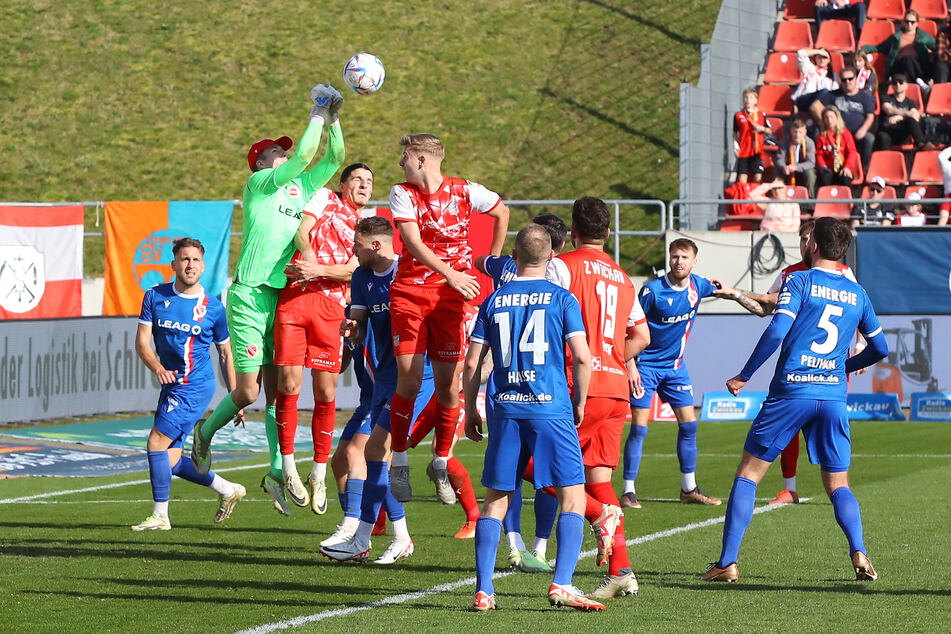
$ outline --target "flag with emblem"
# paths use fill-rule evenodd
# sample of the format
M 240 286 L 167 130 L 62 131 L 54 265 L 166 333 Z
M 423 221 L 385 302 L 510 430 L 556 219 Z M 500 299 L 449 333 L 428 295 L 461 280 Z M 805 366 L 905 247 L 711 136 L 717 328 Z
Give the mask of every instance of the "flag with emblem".
M 82 312 L 83 230 L 83 209 L 81 205 L 41 207 L 5 205 L 0 207 L 0 319 L 32 319 L 82 316 Z

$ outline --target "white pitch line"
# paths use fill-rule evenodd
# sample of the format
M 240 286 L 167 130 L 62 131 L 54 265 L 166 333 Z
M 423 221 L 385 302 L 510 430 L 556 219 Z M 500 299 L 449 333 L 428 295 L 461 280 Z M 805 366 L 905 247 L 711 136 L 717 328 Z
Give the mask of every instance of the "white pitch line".
M 377 601 L 356 606 L 320 612 L 271 623 L 239 631 L 238 634 L 267 634 L 275 631 L 287 629 L 340 616 L 348 616 L 352 614 L 387 606 L 405 603 L 437 594 L 451 591 L 476 583 L 476 577 L 468 577 L 463 579 L 414 592 L 391 596 Z M 719 524 L 725 522 L 725 516 L 718 517 L 657 532 L 627 540 L 627 545 L 637 545 L 673 536 L 682 533 Z M 769 512 L 792 505 L 782 504 L 771 506 L 767 505 L 756 508 L 754 514 Z M 516 571 L 502 571 L 492 575 L 494 580 L 512 575 Z M 593 549 L 581 553 L 579 559 L 594 556 L 597 551 Z M 811 498 L 801 498 L 804 503 Z

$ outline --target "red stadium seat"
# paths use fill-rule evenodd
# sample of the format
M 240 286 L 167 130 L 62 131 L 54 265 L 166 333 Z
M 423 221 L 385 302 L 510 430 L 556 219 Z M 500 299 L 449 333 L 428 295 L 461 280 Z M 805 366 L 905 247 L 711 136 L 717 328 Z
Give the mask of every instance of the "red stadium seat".
M 929 93 L 927 107 L 925 111 L 928 115 L 943 116 L 951 116 L 951 83 L 939 83 L 933 85 Z
M 785 20 L 792 20 L 799 19 L 812 20 L 814 17 L 814 12 L 815 0 L 787 0 L 784 15 Z
M 937 38 L 937 33 L 938 29 L 937 24 L 934 20 L 926 19 L 920 19 L 918 27 L 932 36 L 932 37 Z
M 776 33 L 773 44 L 773 50 L 779 52 L 783 51 L 796 53 L 799 49 L 808 48 L 813 48 L 813 40 L 810 23 L 801 21 L 785 21 L 778 23 Z
M 868 173 L 868 180 L 878 175 L 885 180 L 887 184 L 894 185 L 903 185 L 908 182 L 908 178 L 904 155 L 901 151 L 882 150 L 873 152 L 869 166 Z
M 776 138 L 777 143 L 781 141 L 785 138 L 785 131 L 783 119 L 776 117 L 768 117 L 768 122 L 772 131 Z
M 851 22 L 844 20 L 825 20 L 820 27 L 816 43 L 816 48 L 824 48 L 828 50 L 843 51 L 854 51 L 856 47 L 853 30 L 853 26 Z
M 917 109 L 921 115 L 925 112 L 924 102 L 920 87 L 917 83 L 908 82 L 906 85 L 906 97 L 916 102 Z M 887 92 L 888 96 L 894 93 L 893 87 L 890 83 Z
M 883 192 L 883 198 L 897 198 L 895 188 L 889 185 L 885 185 Z M 871 197 L 868 185 L 866 185 L 862 191 L 861 198 L 866 199 Z
M 858 47 L 869 45 L 877 45 L 895 33 L 895 26 L 893 22 L 889 20 L 867 20 L 864 25 L 861 32 L 858 43 Z
M 768 54 L 764 77 L 765 82 L 771 84 L 787 83 L 794 84 L 798 84 L 802 79 L 802 74 L 798 67 L 795 53 L 785 52 L 777 52 Z
M 904 0 L 869 0 L 867 10 L 867 18 L 871 20 L 900 20 L 904 17 L 905 11 L 905 4 Z
M 830 54 L 830 66 L 834 72 L 838 75 L 844 67 L 844 58 L 841 52 L 833 51 Z
M 809 200 L 809 196 L 808 189 L 802 185 L 797 185 L 795 186 L 787 186 L 786 193 L 788 199 L 803 200 Z
M 872 60 L 871 65 L 878 79 L 879 85 L 883 85 L 887 83 L 886 68 L 887 61 L 886 58 L 883 54 L 875 52 L 876 53 L 871 53 Z
M 917 193 L 922 199 L 937 198 L 944 198 L 943 187 L 938 185 L 925 185 L 909 185 L 904 192 L 904 197 L 907 198 L 912 193 Z
M 946 0 L 911 0 L 909 10 L 916 10 L 921 19 L 927 19 L 944 20 L 948 18 L 948 9 Z
M 851 203 L 828 203 L 817 202 L 813 214 L 814 217 L 818 217 L 829 216 L 839 218 L 849 218 L 851 214 Z M 852 197 L 851 189 L 847 186 L 838 185 L 820 186 L 816 196 L 816 200 L 829 199 L 848 199 Z
M 791 116 L 793 113 L 793 104 L 791 98 L 791 87 L 787 85 L 765 85 L 760 87 L 758 105 L 767 115 L 774 116 Z
M 856 172 L 853 176 L 852 185 L 860 185 L 865 182 L 865 177 L 862 165 L 860 160 L 858 163 Z
M 938 162 L 938 157 L 939 151 L 935 150 L 929 151 L 919 151 L 915 153 L 909 180 L 914 183 L 942 183 L 942 174 Z

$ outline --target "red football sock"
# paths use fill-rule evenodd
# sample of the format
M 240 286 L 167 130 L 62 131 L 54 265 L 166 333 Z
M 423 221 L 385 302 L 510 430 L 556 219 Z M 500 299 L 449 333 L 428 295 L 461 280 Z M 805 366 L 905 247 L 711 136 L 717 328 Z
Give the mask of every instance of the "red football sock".
M 405 452 L 407 449 L 407 438 L 414 408 L 414 404 L 412 400 L 404 398 L 395 392 L 390 403 L 390 407 L 391 411 L 390 418 L 392 445 L 392 450 L 398 452 Z
M 466 514 L 467 521 L 477 521 L 480 514 L 476 498 L 469 473 L 464 465 L 454 456 L 447 460 L 447 471 L 450 482 L 462 507 Z
M 387 516 L 385 508 L 381 506 L 378 516 L 377 520 L 373 528 L 372 533 L 374 535 L 386 535 L 386 526 Z
M 314 445 L 314 461 L 318 463 L 327 463 L 332 449 L 333 443 L 333 432 L 335 427 L 336 417 L 335 401 L 325 402 L 315 400 L 312 422 L 312 433 Z
M 781 452 L 781 462 L 782 476 L 785 478 L 791 478 L 796 476 L 797 470 L 797 465 L 800 448 L 799 435 L 797 434 L 785 449 Z
M 624 533 L 624 521 L 622 516 L 614 535 L 614 545 L 609 560 L 609 574 L 617 575 L 621 569 L 630 568 L 630 564 L 627 552 L 626 541 Z M 611 504 L 619 507 L 619 501 L 610 482 L 587 483 L 584 487 L 590 496 L 603 504 Z
M 420 413 L 412 427 L 409 440 L 409 446 L 415 448 L 429 433 L 435 427 L 435 414 L 437 406 L 437 402 L 434 395 Z
M 459 418 L 460 407 L 448 408 L 438 405 L 436 410 L 435 421 L 435 426 L 434 449 L 436 455 L 440 457 L 448 457 L 452 447 Z
M 294 440 L 298 425 L 298 394 L 286 394 L 278 392 L 276 403 L 276 416 L 280 453 L 283 455 L 289 455 L 294 453 Z
M 603 512 L 603 503 L 596 499 L 586 491 L 586 505 L 584 515 L 586 520 L 589 524 L 598 520 Z

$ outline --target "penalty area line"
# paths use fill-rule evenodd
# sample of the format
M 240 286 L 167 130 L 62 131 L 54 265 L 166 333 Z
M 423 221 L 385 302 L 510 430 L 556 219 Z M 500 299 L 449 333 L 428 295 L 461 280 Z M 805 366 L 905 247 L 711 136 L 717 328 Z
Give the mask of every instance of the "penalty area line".
M 380 600 L 355 606 L 319 612 L 270 623 L 239 631 L 238 634 L 267 634 L 271 632 L 292 628 L 336 617 L 344 616 L 388 606 L 406 603 L 437 594 L 453 591 L 463 587 L 475 584 L 477 578 L 473 576 L 418 591 L 391 596 Z M 702 528 L 724 523 L 725 515 L 669 529 L 626 540 L 628 546 L 646 543 Z M 754 510 L 754 514 L 769 512 L 792 505 L 788 504 L 759 506 Z M 493 573 L 493 579 L 508 577 L 517 571 L 512 570 Z M 596 552 L 595 548 L 581 553 L 579 559 L 595 556 Z M 807 501 L 811 498 L 803 498 L 802 501 Z

